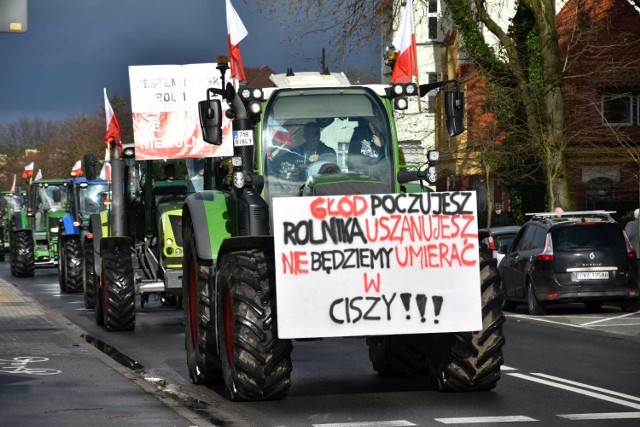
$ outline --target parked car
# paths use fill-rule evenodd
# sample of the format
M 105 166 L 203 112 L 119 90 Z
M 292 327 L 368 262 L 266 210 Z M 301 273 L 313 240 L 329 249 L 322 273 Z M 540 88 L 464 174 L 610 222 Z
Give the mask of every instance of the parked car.
M 521 227 L 519 226 L 501 226 L 497 227 L 494 227 L 479 229 L 478 233 L 481 249 L 489 249 L 492 251 L 492 255 L 497 261 L 497 265 L 499 265 L 504 256 L 504 251 L 500 254 L 498 251 L 501 246 L 505 246 L 505 250 L 509 247 L 519 231 Z
M 546 306 L 553 303 L 582 302 L 590 309 L 600 308 L 605 301 L 617 301 L 625 312 L 636 312 L 640 305 L 637 277 L 637 265 L 636 254 L 621 226 L 606 211 L 582 211 L 527 214 L 533 216 L 522 227 L 507 252 L 503 246 L 500 250 L 506 255 L 499 267 L 505 299 L 504 309 L 513 310 L 519 302 L 526 302 L 529 314 L 534 315 L 544 314 Z

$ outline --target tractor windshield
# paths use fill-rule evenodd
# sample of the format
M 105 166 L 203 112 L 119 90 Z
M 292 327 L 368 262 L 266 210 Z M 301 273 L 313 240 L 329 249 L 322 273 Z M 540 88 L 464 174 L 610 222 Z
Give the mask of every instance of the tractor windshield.
M 35 225 L 35 231 L 46 231 L 46 218 L 49 212 L 60 211 L 66 209 L 66 197 L 67 187 L 63 184 L 58 185 L 45 183 L 37 186 L 35 193 L 35 202 L 34 206 L 36 210 L 35 215 L 36 220 Z
M 105 182 L 104 184 L 93 184 L 83 188 L 80 188 L 80 201 L 81 217 L 83 222 L 88 221 L 91 214 L 99 213 L 100 211 L 101 193 L 108 191 L 108 186 Z
M 268 198 L 284 196 L 297 196 L 301 194 L 301 188 L 309 178 L 327 174 L 335 175 L 334 180 L 351 181 L 362 179 L 376 182 L 390 193 L 393 189 L 393 151 L 391 147 L 391 132 L 387 113 L 379 98 L 371 91 L 364 87 L 340 88 L 313 88 L 282 90 L 273 95 L 266 108 L 261 139 L 265 181 L 265 190 Z

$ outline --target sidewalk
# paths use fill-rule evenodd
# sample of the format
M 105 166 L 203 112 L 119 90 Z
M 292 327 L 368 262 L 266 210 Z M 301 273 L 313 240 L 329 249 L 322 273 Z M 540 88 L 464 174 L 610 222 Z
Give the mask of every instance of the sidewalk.
M 0 278 L 0 402 L 1 426 L 52 426 L 56 425 L 73 426 L 187 426 L 194 425 L 154 397 L 155 387 L 142 381 L 131 371 L 121 366 L 82 339 L 63 323 L 64 319 L 53 316 L 40 304 L 24 294 L 12 284 Z

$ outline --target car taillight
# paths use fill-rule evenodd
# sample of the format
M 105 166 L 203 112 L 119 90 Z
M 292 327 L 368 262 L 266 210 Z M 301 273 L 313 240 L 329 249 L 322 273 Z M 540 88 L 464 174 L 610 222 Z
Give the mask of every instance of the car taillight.
M 548 262 L 553 261 L 554 258 L 551 234 L 547 232 L 545 240 L 545 245 L 542 252 L 538 253 L 535 257 L 537 261 L 546 261 Z
M 496 247 L 495 242 L 492 236 L 490 236 L 488 237 L 489 249 L 494 250 L 496 250 Z
M 637 254 L 626 233 L 625 231 L 624 234 L 624 235 L 627 247 L 627 254 L 628 258 L 633 259 L 637 258 Z

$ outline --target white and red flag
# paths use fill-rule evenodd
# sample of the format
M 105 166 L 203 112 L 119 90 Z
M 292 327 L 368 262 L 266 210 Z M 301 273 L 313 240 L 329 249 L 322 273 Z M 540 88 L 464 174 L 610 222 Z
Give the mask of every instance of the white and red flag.
M 34 179 L 35 181 L 43 179 L 43 175 L 41 171 L 41 169 L 39 169 Z
M 104 160 L 99 177 L 104 180 L 111 181 L 111 171 L 110 154 L 109 149 L 105 149 L 105 155 Z
M 110 141 L 115 141 L 118 146 L 120 150 L 122 150 L 121 135 L 121 131 L 119 123 L 115 115 L 108 98 L 106 88 L 104 88 L 105 113 L 106 117 L 106 133 L 104 141 L 109 147 Z
M 34 162 L 29 163 L 31 164 L 26 165 L 22 174 L 22 178 L 29 178 L 33 177 L 34 163 Z
M 228 40 L 230 57 L 231 77 L 242 81 L 246 81 L 239 45 L 240 42 L 247 36 L 248 32 L 237 13 L 233 7 L 230 0 L 226 0 L 226 15 L 228 34 Z
M 392 42 L 394 46 L 399 52 L 394 65 L 391 80 L 394 83 L 411 83 L 414 76 L 418 77 L 417 55 L 415 29 L 412 0 L 407 0 L 405 7 L 402 14 L 400 26 Z
M 81 160 L 78 160 L 74 165 L 71 170 L 71 175 L 74 176 L 82 176 L 82 173 Z

